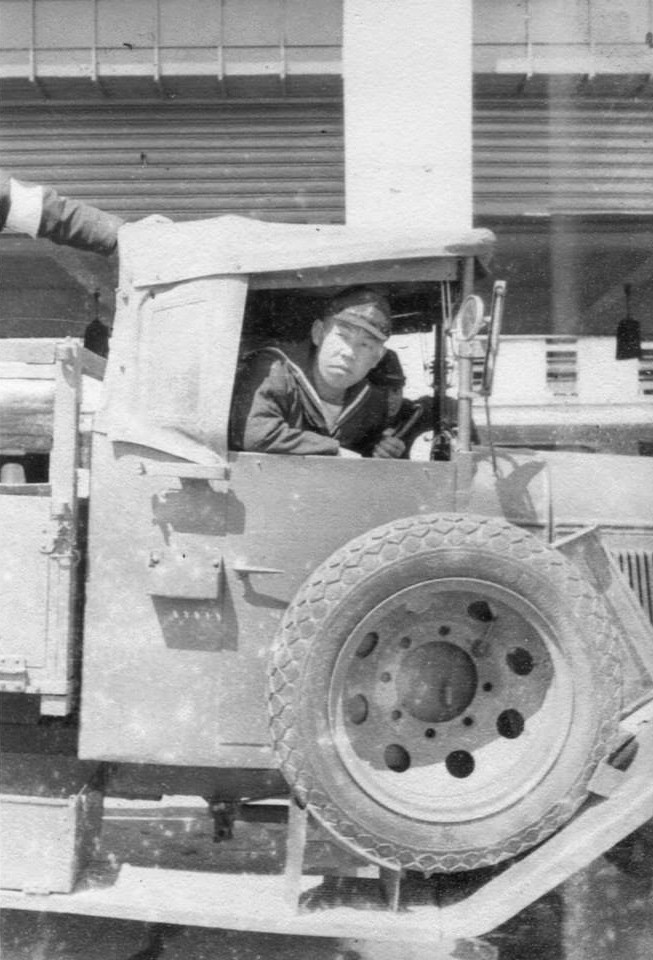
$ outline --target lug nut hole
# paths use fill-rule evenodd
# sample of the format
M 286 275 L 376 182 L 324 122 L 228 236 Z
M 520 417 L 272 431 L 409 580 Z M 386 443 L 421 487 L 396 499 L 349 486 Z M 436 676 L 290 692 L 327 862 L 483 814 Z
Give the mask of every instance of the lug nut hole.
M 379 635 L 375 632 L 371 632 L 366 634 L 359 646 L 356 652 L 357 656 L 362 659 L 368 656 L 373 652 L 377 645 L 379 640 Z
M 386 747 L 384 753 L 384 760 L 389 770 L 400 773 L 404 772 L 410 768 L 411 760 L 409 753 L 400 744 L 391 744 Z
M 400 647 L 407 649 L 411 646 L 412 642 L 411 638 L 407 636 L 403 637 L 402 637 L 399 643 Z
M 369 710 L 367 699 L 359 693 L 348 701 L 346 710 L 349 721 L 355 725 L 359 725 L 365 722 L 367 718 Z
M 470 604 L 467 609 L 468 616 L 480 622 L 487 623 L 494 620 L 494 616 L 488 603 L 483 600 L 478 600 Z
M 402 717 L 402 712 L 399 710 L 393 710 L 391 713 L 391 719 L 394 721 L 399 721 Z
M 389 683 L 390 682 L 392 678 L 390 673 L 386 671 L 381 674 L 380 678 L 381 682 L 385 683 Z
M 534 668 L 534 661 L 530 652 L 524 648 L 518 647 L 506 655 L 506 661 L 510 669 L 519 676 L 526 676 L 530 674 Z
M 435 729 L 431 728 L 427 728 L 425 731 L 424 735 L 427 739 L 431 739 L 435 738 L 436 734 L 436 733 Z
M 490 682 L 485 682 L 482 686 L 483 691 L 487 692 L 491 692 L 493 689 L 493 684 Z
M 474 758 L 469 752 L 460 750 L 454 751 L 447 756 L 445 763 L 447 769 L 451 776 L 461 779 L 469 777 L 473 772 L 475 765 Z
M 497 720 L 496 726 L 499 733 L 502 737 L 509 739 L 516 739 L 521 735 L 524 729 L 525 722 L 522 714 L 518 711 L 514 709 L 507 709 L 500 714 Z

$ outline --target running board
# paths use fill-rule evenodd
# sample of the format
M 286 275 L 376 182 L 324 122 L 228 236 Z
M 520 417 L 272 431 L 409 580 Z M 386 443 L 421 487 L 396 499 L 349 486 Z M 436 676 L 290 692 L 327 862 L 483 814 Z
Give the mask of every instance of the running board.
M 380 877 L 326 877 L 303 874 L 302 867 L 308 813 L 293 806 L 289 824 L 286 872 L 273 875 L 216 873 L 122 865 L 116 877 L 87 873 L 71 894 L 26 894 L 5 890 L 0 893 L 1 907 L 44 912 L 71 913 L 161 923 L 225 928 L 244 931 L 401 942 L 440 943 L 481 936 L 493 930 L 581 870 L 653 817 L 653 722 L 641 723 L 637 736 L 638 749 L 629 768 L 619 776 L 601 779 L 606 799 L 591 798 L 580 813 L 551 838 L 462 901 L 440 907 L 424 894 L 428 880 L 415 892 L 415 880 L 383 872 Z

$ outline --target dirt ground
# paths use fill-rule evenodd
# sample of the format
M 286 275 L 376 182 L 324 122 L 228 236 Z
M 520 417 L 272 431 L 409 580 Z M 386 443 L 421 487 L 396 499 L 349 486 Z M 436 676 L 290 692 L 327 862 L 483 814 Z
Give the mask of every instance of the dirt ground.
M 443 960 L 451 956 L 458 960 L 653 960 L 653 900 L 651 892 L 651 866 L 637 849 L 629 858 L 627 874 L 614 863 L 600 857 L 591 868 L 531 906 L 479 942 L 460 942 L 453 952 L 429 946 L 351 941 L 173 926 L 151 928 L 142 922 L 6 909 L 0 919 L 1 960 L 158 960 L 309 960 Z M 211 870 L 224 865 L 226 853 L 234 866 L 239 850 L 254 851 L 261 872 L 278 865 L 280 831 L 258 824 L 236 824 L 234 839 L 225 844 L 213 844 L 213 823 L 203 808 L 164 805 L 157 809 L 137 809 L 120 801 L 106 809 L 99 860 L 173 868 Z

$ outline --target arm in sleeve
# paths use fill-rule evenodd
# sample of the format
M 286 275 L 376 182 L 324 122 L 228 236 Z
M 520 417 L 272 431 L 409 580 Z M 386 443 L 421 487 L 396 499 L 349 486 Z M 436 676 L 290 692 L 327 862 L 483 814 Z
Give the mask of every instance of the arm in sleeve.
M 83 250 L 109 255 L 116 251 L 118 230 L 124 222 L 120 217 L 105 212 L 81 201 L 60 196 L 54 188 L 22 182 L 4 175 L 0 181 L 0 229 L 48 239 L 55 243 L 71 246 Z
M 314 431 L 306 430 L 297 424 L 301 422 L 301 412 L 297 407 L 298 402 L 292 374 L 285 368 L 283 361 L 262 354 L 246 362 L 236 381 L 231 417 L 231 444 L 234 449 L 277 454 L 311 455 L 338 455 L 340 445 L 337 440 Z

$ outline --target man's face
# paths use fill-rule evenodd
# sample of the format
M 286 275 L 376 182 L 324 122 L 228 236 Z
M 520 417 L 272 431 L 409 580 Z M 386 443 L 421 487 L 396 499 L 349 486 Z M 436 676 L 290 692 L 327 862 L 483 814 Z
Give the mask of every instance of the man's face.
M 325 321 L 319 320 L 315 322 L 313 329 L 313 341 L 317 347 L 316 364 L 319 375 L 326 385 L 336 391 L 344 391 L 362 380 L 379 361 L 384 351 L 382 342 L 364 329 L 347 321 L 331 318 Z

